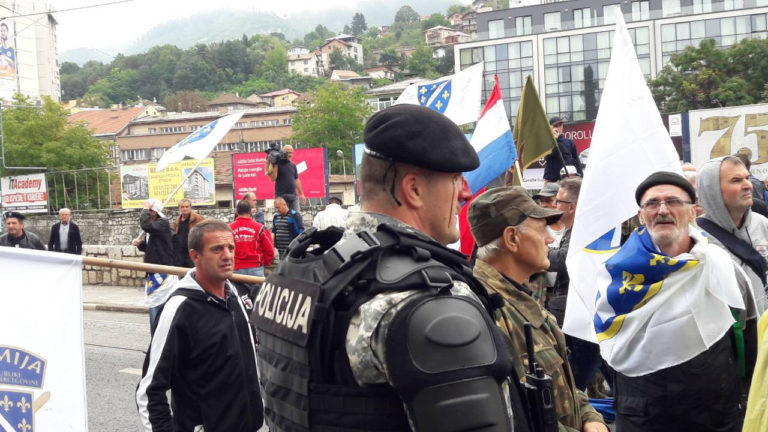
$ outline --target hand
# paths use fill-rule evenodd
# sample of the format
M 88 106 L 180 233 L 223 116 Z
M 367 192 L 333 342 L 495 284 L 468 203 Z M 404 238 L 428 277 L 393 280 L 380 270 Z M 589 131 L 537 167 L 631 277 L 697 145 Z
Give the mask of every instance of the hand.
M 588 422 L 583 425 L 582 431 L 585 432 L 609 432 L 609 430 L 605 424 L 600 422 Z
M 153 204 L 151 200 L 145 200 L 143 208 L 146 209 L 151 209 L 152 205 Z
M 300 201 L 302 205 L 305 205 L 307 201 L 306 196 L 303 194 L 301 194 L 300 197 Z
M 137 247 L 138 247 L 141 242 L 139 240 L 135 239 L 130 243 L 134 246 Z

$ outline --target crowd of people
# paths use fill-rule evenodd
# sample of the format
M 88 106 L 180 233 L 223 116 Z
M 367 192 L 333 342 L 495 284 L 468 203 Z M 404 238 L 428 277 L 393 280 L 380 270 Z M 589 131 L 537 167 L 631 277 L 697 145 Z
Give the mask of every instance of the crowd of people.
M 652 173 L 632 191 L 639 214 L 626 222 L 618 251 L 605 260 L 593 323 L 597 341 L 579 339 L 561 332 L 571 287 L 567 259 L 584 172 L 572 143 L 562 137 L 562 118 L 549 121 L 561 154 L 548 158 L 544 186 L 532 196 L 520 186 L 493 187 L 471 200 L 466 214 L 477 249 L 470 258 L 446 246 L 459 240 L 457 214 L 472 197 L 462 173 L 478 168 L 480 159 L 460 129 L 442 114 L 416 105 L 396 105 L 376 113 L 366 122 L 360 176 L 360 210 L 348 212 L 335 197 L 305 231 L 299 205 L 305 199 L 289 147 L 284 148 L 285 160 L 268 170 L 276 182 L 275 209 L 270 232 L 251 192 L 236 204 L 234 221 L 229 224 L 194 213 L 188 200 L 179 202 L 179 215 L 171 225 L 158 200 L 147 200 L 138 219 L 144 235 L 132 242 L 144 252 L 144 262 L 192 267 L 182 279 L 162 273 L 147 273 L 146 293 L 153 336 L 135 398 L 146 431 L 258 431 L 265 423 L 271 431 L 317 430 L 520 431 L 609 431 L 606 420 L 590 402 L 589 396 L 611 395 L 616 431 L 764 431 L 768 426 L 768 349 L 757 343 L 766 337 L 768 221 L 759 211 L 765 207 L 765 188 L 758 190 L 749 170 L 750 155 L 741 153 L 709 161 L 698 169 Z M 52 227 L 48 249 L 81 254 L 82 242 L 68 210 L 62 209 L 59 222 Z M 23 229 L 24 216 L 14 212 L 5 215 L 7 234 L 0 236 L 0 245 L 45 249 L 39 238 Z M 267 277 L 243 296 L 229 280 L 233 273 Z

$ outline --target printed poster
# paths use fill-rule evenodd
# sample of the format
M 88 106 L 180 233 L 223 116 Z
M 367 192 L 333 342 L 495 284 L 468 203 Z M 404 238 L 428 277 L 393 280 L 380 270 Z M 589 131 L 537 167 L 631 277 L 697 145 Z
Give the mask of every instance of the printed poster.
M 30 174 L 26 175 L 22 175 L 3 177 L 0 180 L 0 192 L 2 195 L 2 207 L 3 211 L 15 210 L 24 213 L 47 213 L 48 209 L 46 180 L 44 174 Z
M 121 166 L 121 176 L 122 208 L 142 208 L 145 199 L 154 198 L 164 202 L 185 177 L 189 176 L 182 186 L 165 206 L 176 206 L 181 199 L 189 199 L 193 206 L 215 205 L 214 161 L 212 158 L 207 158 L 192 172 L 198 160 L 186 160 L 168 165 L 163 171 L 157 172 L 155 163 L 136 165 L 127 165 Z
M 241 200 L 247 192 L 254 191 L 258 200 L 274 199 L 274 184 L 265 173 L 266 153 L 262 152 L 256 153 L 245 153 L 233 154 L 233 173 L 235 201 Z M 326 148 L 314 148 L 295 149 L 291 161 L 297 165 L 298 175 L 304 192 L 307 198 L 326 198 L 326 181 L 327 175 Z

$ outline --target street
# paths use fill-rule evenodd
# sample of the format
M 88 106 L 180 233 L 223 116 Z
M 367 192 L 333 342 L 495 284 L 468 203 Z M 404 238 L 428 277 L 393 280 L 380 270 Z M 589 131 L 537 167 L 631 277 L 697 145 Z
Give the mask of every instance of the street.
M 149 333 L 148 314 L 98 311 L 84 311 L 84 329 L 88 415 L 88 427 L 91 432 L 113 431 L 118 432 L 137 432 L 142 430 L 136 409 L 134 394 L 139 380 L 145 351 L 149 343 Z

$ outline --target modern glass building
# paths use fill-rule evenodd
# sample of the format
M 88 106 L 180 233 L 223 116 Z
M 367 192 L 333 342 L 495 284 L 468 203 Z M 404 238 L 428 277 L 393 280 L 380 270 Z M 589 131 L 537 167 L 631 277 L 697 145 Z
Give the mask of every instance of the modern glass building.
M 573 0 L 554 2 L 544 0 L 545 3 L 477 14 L 478 41 L 455 45 L 456 71 L 479 62 L 485 62 L 484 100 L 488 96 L 493 85 L 493 74 L 498 75 L 508 113 L 514 122 L 526 76 L 532 75 L 548 116 L 558 115 L 569 121 L 595 120 L 610 60 L 614 23 L 614 10 L 619 9 L 623 15 L 632 38 L 643 73 L 650 78 L 655 77 L 672 55 L 705 39 L 715 39 L 719 47 L 727 47 L 745 38 L 765 38 L 768 34 L 768 0 Z

